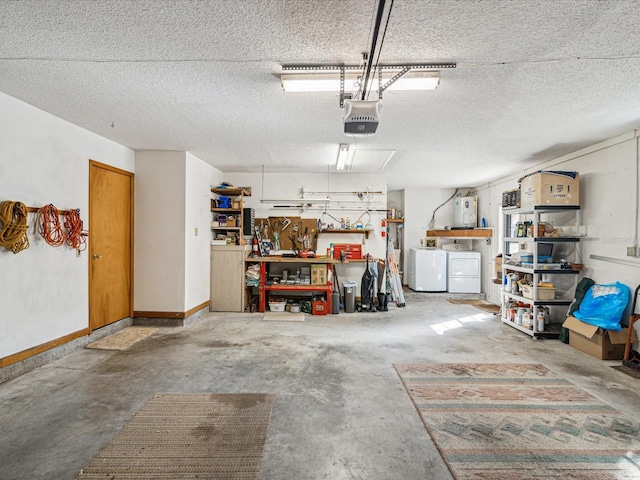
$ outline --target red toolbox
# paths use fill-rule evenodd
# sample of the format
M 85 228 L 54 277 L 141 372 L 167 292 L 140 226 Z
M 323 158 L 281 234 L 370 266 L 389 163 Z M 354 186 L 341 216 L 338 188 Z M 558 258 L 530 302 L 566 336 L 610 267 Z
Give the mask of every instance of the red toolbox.
M 344 251 L 346 259 L 362 259 L 362 244 L 333 244 L 333 259 L 340 259 L 340 253 Z
M 327 302 L 322 300 L 323 301 L 313 301 L 312 304 L 312 315 L 327 315 Z

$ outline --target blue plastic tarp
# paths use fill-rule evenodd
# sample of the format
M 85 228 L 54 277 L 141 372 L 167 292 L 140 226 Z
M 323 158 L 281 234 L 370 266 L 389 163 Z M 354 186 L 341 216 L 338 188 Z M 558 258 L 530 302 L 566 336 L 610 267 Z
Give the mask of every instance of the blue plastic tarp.
M 619 282 L 603 285 L 597 284 L 590 287 L 583 299 L 578 310 L 574 312 L 573 316 L 584 322 L 607 330 L 620 331 L 622 328 L 620 324 L 622 318 L 630 297 L 630 288 Z

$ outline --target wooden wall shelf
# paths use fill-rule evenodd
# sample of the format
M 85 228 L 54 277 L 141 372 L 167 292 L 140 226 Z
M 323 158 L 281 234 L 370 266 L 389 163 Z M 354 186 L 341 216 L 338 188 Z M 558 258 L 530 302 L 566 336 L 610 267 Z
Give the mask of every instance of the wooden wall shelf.
M 238 195 L 247 196 L 251 196 L 251 187 L 235 187 L 223 188 L 215 187 L 211 189 L 214 194 L 228 196 L 240 196 Z
M 327 264 L 340 263 L 338 259 L 332 259 L 325 257 L 306 258 L 296 257 L 269 256 L 261 257 L 255 257 L 249 256 L 245 258 L 245 263 L 289 263 L 312 264 Z
M 242 213 L 242 209 L 226 208 L 211 208 L 211 212 L 226 214 L 227 213 L 233 214 L 237 214 Z
M 432 237 L 465 238 L 491 238 L 493 235 L 493 229 L 481 228 L 474 229 L 464 229 L 442 230 L 426 230 L 426 237 Z
M 360 234 L 364 235 L 367 240 L 371 231 L 373 230 L 359 229 L 326 229 L 319 232 L 322 234 Z

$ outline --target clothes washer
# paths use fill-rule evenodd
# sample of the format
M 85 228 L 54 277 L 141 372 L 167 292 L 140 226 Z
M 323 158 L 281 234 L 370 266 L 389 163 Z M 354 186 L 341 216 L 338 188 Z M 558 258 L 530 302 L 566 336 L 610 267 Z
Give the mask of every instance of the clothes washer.
M 448 286 L 447 291 L 451 293 L 481 293 L 481 253 L 473 251 L 449 251 L 447 254 L 447 269 L 448 275 L 447 282 Z
M 447 254 L 444 250 L 421 248 L 413 248 L 410 250 L 409 263 L 408 287 L 412 290 L 420 292 L 445 292 L 447 288 L 447 276 L 446 272 L 447 264 Z

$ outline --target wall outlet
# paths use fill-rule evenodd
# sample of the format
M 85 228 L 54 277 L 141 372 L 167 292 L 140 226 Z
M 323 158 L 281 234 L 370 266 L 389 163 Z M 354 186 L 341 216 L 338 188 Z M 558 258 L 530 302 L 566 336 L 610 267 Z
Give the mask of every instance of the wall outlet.
M 198 236 L 199 230 L 198 232 L 198 227 L 196 227 L 195 230 L 195 236 Z
M 627 256 L 629 256 L 633 257 L 637 256 L 636 253 L 636 247 L 627 247 Z

